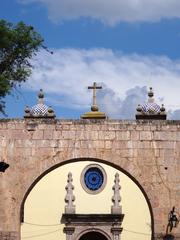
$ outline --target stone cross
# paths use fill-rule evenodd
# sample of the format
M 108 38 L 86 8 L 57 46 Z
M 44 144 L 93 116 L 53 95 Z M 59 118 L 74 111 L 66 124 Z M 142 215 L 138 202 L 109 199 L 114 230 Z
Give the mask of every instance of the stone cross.
M 74 187 L 72 183 L 73 181 L 72 174 L 70 171 L 68 174 L 68 178 L 66 187 L 65 188 L 67 192 L 66 196 L 65 197 L 65 201 L 67 204 L 65 207 L 65 213 L 68 214 L 74 214 L 75 212 L 75 205 L 73 205 L 73 203 L 75 200 L 75 196 L 73 194 Z
M 102 86 L 97 86 L 96 81 L 95 83 L 94 81 L 93 86 L 88 86 L 88 89 L 93 89 L 93 105 L 96 105 L 96 89 L 102 89 Z
M 120 181 L 118 172 L 117 174 L 116 172 L 115 177 L 114 183 L 115 183 L 112 189 L 113 189 L 114 193 L 113 197 L 112 198 L 113 206 L 111 208 L 111 213 L 114 214 L 121 214 L 122 212 L 122 208 L 119 204 L 121 200 L 120 193 L 120 191 L 121 187 L 119 183 Z

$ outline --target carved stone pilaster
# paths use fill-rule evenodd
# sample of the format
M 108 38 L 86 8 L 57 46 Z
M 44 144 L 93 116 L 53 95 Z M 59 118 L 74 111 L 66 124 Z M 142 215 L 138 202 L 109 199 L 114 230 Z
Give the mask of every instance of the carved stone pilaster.
M 112 227 L 111 230 L 111 232 L 113 236 L 113 240 L 120 240 L 120 235 L 123 229 L 124 228 L 118 227 Z
M 72 240 L 73 238 L 72 237 L 73 233 L 74 235 L 75 227 L 64 227 L 63 231 L 66 235 L 66 240 Z

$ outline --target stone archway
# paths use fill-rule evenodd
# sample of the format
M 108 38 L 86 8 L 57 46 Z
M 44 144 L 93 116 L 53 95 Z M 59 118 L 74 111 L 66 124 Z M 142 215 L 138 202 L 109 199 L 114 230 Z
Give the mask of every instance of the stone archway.
M 142 195 L 146 194 L 145 191 L 143 192 L 140 186 L 140 184 L 137 184 L 137 181 L 133 179 L 132 178 L 134 177 L 129 177 L 129 175 L 128 173 L 126 174 L 124 170 L 117 166 L 110 164 L 107 162 L 103 160 L 99 159 L 89 159 L 85 158 L 87 159 L 75 159 L 69 160 L 62 164 L 62 163 L 52 167 L 52 168 L 49 169 L 44 173 L 40 176 L 38 178 L 31 186 L 27 193 L 26 194 L 26 198 L 24 200 L 23 204 L 25 203 L 26 199 L 33 188 L 36 188 L 36 184 L 47 175 L 55 170 L 60 169 L 60 168 L 68 165 L 73 163 L 73 164 L 90 161 L 90 160 L 95 162 L 96 163 L 103 164 L 109 167 L 112 167 L 115 171 L 118 170 L 123 173 L 125 173 L 124 175 L 126 175 L 129 179 L 134 180 L 132 181 L 134 185 L 138 186 L 138 187 L 141 191 Z M 24 209 L 24 205 L 22 205 L 23 209 L 22 210 Z M 153 229 L 153 225 L 150 226 L 152 226 L 152 230 Z M 151 213 L 150 211 L 150 215 L 151 217 Z M 148 206 L 150 205 L 148 204 L 147 204 Z M 144 200 L 145 201 L 146 197 Z M 23 213 L 22 211 L 21 213 Z M 152 221 L 152 219 L 150 220 Z M 150 223 L 152 224 L 152 222 Z
M 144 185 L 141 185 L 139 181 L 127 171 L 123 168 L 118 165 L 115 164 L 110 162 L 111 161 L 95 158 L 74 158 L 76 159 L 72 159 L 64 160 L 64 161 L 53 166 L 48 169 L 36 178 L 35 180 L 29 187 L 25 193 L 20 206 L 20 222 L 23 222 L 24 220 L 24 207 L 26 200 L 28 196 L 31 191 L 40 180 L 49 173 L 54 170 L 60 167 L 70 163 L 85 161 L 93 161 L 97 163 L 102 163 L 112 167 L 122 172 L 123 173 L 135 183 L 142 193 L 147 203 L 149 210 L 151 218 L 151 225 L 152 239 L 154 239 L 154 219 L 153 210 L 151 204 L 150 199 L 143 186 Z
M 108 240 L 104 235 L 98 232 L 96 232 L 92 231 L 94 232 L 89 232 L 81 236 L 78 240 Z

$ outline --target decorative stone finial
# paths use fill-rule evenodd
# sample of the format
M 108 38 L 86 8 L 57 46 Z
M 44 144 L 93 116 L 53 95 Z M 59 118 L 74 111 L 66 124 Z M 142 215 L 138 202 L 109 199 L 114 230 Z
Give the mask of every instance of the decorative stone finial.
M 96 81 L 95 83 L 94 81 L 93 86 L 89 86 L 88 89 L 92 89 L 93 91 L 93 102 L 91 108 L 91 112 L 88 112 L 81 116 L 82 119 L 105 119 L 107 118 L 105 114 L 105 113 L 99 111 L 99 109 L 97 105 L 96 98 L 96 90 L 98 89 L 102 89 L 102 86 L 97 86 Z
M 75 200 L 75 196 L 73 194 L 74 187 L 72 183 L 73 181 L 72 174 L 70 171 L 68 174 L 68 178 L 67 183 L 68 183 L 65 188 L 67 192 L 66 196 L 65 197 L 65 201 L 67 204 L 65 207 L 65 213 L 68 214 L 74 214 L 75 212 L 75 205 L 73 205 L 73 203 Z
M 55 118 L 55 114 L 52 108 L 53 107 L 49 107 L 45 105 L 44 100 L 44 94 L 42 89 L 41 88 L 38 94 L 38 101 L 36 105 L 31 108 L 30 109 L 27 105 L 26 107 L 24 111 L 25 111 L 24 119 L 25 118 Z
M 166 116 L 166 110 L 164 106 L 164 105 L 163 103 L 160 109 L 161 113 L 161 114 L 165 114 Z
M 54 111 L 51 106 L 49 106 L 47 116 L 53 118 L 55 117 L 55 115 Z
M 41 88 L 38 94 L 38 104 L 44 104 L 44 93 L 42 89 Z
M 119 183 L 120 181 L 118 172 L 117 174 L 116 172 L 115 177 L 114 183 L 115 183 L 112 189 L 113 189 L 114 193 L 113 197 L 112 198 L 113 206 L 111 208 L 111 213 L 114 214 L 121 214 L 122 212 L 122 208 L 119 204 L 121 200 L 120 193 L 120 191 L 121 187 Z
M 142 107 L 139 103 L 138 106 L 136 109 L 138 113 L 141 113 L 142 111 Z
M 26 115 L 23 117 L 27 118 L 25 117 L 30 117 L 30 110 L 29 106 L 26 106 L 24 110 L 25 114 Z
M 151 98 L 155 95 L 154 94 L 152 87 L 150 87 L 149 90 L 148 94 L 149 98 Z
M 154 93 L 152 88 L 151 86 L 148 92 L 148 101 L 142 105 L 139 104 L 137 108 L 136 107 L 137 112 L 136 115 L 136 119 L 143 119 L 160 120 L 165 120 L 167 115 L 166 114 L 165 109 L 163 104 L 161 108 L 158 104 L 155 103 L 154 98 Z

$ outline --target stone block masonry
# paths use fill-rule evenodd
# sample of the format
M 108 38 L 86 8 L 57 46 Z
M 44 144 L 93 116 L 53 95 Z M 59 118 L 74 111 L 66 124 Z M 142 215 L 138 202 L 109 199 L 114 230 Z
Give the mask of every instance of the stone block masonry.
M 59 166 L 65 164 L 71 160 L 80 160 L 87 159 L 102 162 L 113 166 L 129 175 L 139 186 L 143 190 L 151 210 L 152 222 L 152 226 L 154 230 L 153 239 L 161 239 L 166 230 L 168 213 L 174 206 L 180 210 L 180 121 L 166 121 L 162 120 L 150 121 L 132 121 L 110 120 L 80 120 L 26 119 L 0 119 L 0 161 L 6 161 L 10 166 L 4 173 L 0 173 L 0 240 L 20 240 L 20 225 L 22 217 L 21 206 L 24 198 L 28 190 L 35 180 L 46 171 L 50 170 L 55 165 Z M 176 239 L 180 239 L 180 227 L 174 233 Z

